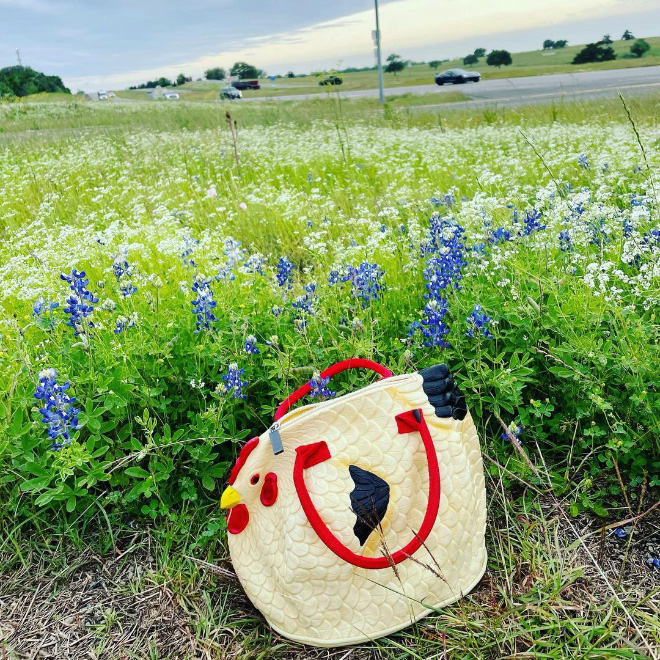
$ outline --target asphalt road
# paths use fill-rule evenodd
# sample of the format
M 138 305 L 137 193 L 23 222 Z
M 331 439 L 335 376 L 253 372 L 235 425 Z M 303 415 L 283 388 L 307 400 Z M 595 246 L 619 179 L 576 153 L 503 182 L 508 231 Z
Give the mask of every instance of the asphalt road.
M 440 87 L 434 84 L 384 89 L 387 96 L 410 93 L 415 94 L 441 94 L 459 90 L 472 98 L 468 101 L 456 102 L 448 104 L 439 102 L 439 106 L 448 108 L 471 107 L 487 105 L 511 105 L 547 102 L 558 99 L 573 100 L 614 97 L 620 92 L 626 95 L 646 93 L 650 91 L 660 91 L 660 65 L 622 69 L 488 80 L 460 85 L 447 85 Z M 314 98 L 319 94 L 302 94 L 252 98 L 244 96 L 242 101 L 300 100 Z M 340 91 L 341 96 L 347 98 L 378 97 L 378 89 L 359 90 Z

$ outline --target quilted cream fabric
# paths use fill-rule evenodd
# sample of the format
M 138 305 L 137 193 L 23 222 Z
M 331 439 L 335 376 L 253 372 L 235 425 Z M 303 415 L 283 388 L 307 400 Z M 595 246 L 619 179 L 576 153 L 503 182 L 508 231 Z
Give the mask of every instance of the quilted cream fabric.
M 290 639 L 318 646 L 332 646 L 362 642 L 399 630 L 438 608 L 458 600 L 478 583 L 486 567 L 485 531 L 486 511 L 484 478 L 478 436 L 469 412 L 463 420 L 438 417 L 424 392 L 422 376 L 418 373 L 384 379 L 351 395 L 293 411 L 283 418 L 280 431 L 285 452 L 275 456 L 266 431 L 232 484 L 249 510 L 249 521 L 243 532 L 227 535 L 232 562 L 247 595 L 275 630 Z M 305 481 L 317 511 L 334 535 L 355 553 L 376 558 L 405 546 L 419 529 L 427 509 L 429 477 L 425 452 L 419 433 L 398 434 L 395 415 L 420 407 L 430 430 L 440 466 L 441 494 L 439 513 L 427 541 L 415 554 L 393 568 L 363 569 L 341 560 L 321 541 L 306 518 L 292 480 L 297 447 L 325 440 L 332 458 L 306 470 Z M 353 531 L 357 516 L 351 509 L 350 494 L 354 486 L 347 468 L 353 464 L 384 479 L 390 486 L 390 500 L 380 527 L 374 530 L 362 548 Z M 259 488 L 249 482 L 253 475 L 277 474 L 279 493 L 274 506 L 263 507 L 259 500 Z

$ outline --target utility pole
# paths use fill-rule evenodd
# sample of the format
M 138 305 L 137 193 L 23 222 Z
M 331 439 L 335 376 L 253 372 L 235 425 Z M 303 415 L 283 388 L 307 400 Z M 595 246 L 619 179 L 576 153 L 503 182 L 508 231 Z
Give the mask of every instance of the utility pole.
M 379 90 L 379 98 L 380 104 L 384 104 L 384 94 L 383 73 L 381 53 L 380 27 L 379 22 L 379 15 L 378 0 L 374 0 L 375 4 L 376 24 L 376 28 L 374 36 L 374 39 L 376 47 L 376 51 L 378 68 Z
M 16 52 L 18 64 L 20 66 L 22 66 L 22 62 L 21 60 L 19 48 L 16 48 Z

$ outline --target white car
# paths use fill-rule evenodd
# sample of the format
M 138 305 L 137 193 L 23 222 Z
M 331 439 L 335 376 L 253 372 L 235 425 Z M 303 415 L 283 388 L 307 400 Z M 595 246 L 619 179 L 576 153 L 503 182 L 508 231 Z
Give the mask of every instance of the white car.
M 169 91 L 171 92 L 166 92 L 162 97 L 168 100 L 177 100 L 181 97 L 178 93 Z
M 241 99 L 242 95 L 241 91 L 230 85 L 225 87 L 220 90 L 220 98 L 223 99 L 233 100 L 236 99 Z

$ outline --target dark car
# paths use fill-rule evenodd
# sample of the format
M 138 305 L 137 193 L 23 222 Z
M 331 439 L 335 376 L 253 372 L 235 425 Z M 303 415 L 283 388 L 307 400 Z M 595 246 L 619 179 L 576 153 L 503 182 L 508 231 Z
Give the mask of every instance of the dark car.
M 260 84 L 258 80 L 238 80 L 240 81 L 235 81 L 230 84 L 234 87 L 239 90 L 260 90 Z
M 478 72 L 469 72 L 462 69 L 453 69 L 436 74 L 435 81 L 437 85 L 443 85 L 448 83 L 457 84 L 461 84 L 469 82 L 479 82 L 481 77 Z
M 328 85 L 342 85 L 343 79 L 339 76 L 335 75 L 331 75 L 319 81 L 319 85 L 323 86 Z

